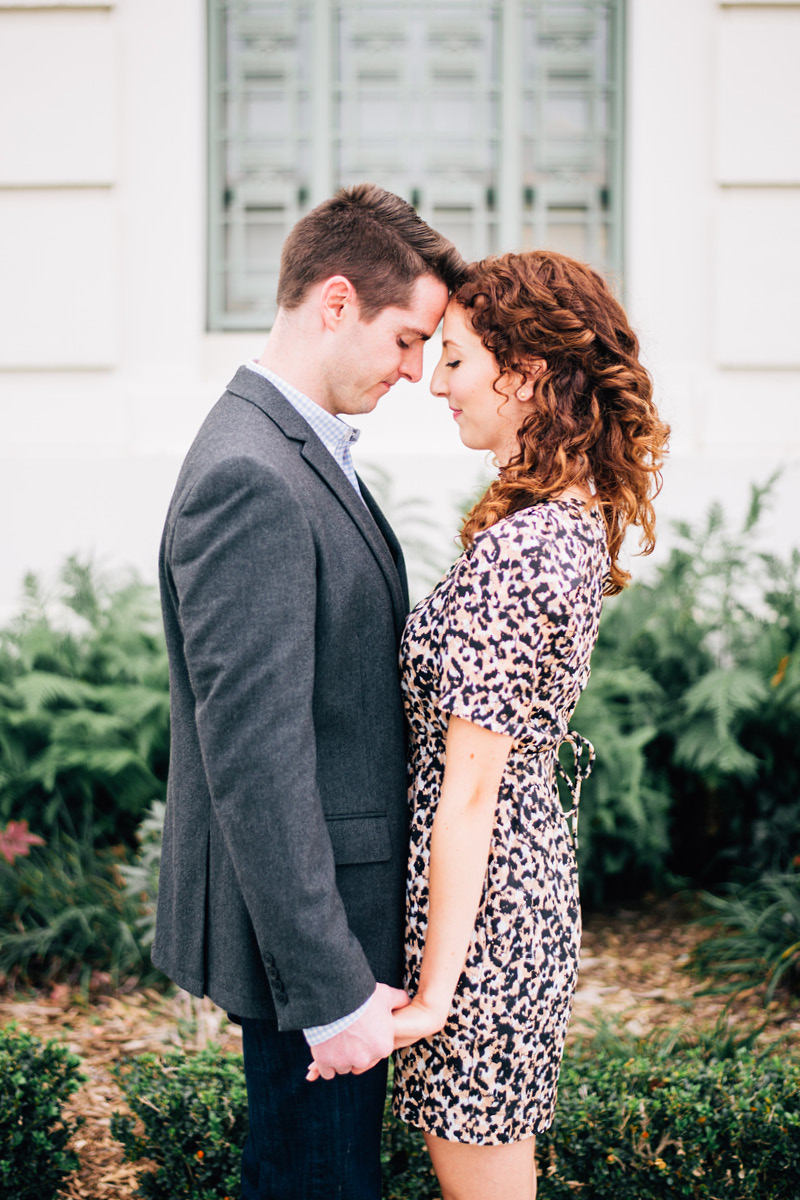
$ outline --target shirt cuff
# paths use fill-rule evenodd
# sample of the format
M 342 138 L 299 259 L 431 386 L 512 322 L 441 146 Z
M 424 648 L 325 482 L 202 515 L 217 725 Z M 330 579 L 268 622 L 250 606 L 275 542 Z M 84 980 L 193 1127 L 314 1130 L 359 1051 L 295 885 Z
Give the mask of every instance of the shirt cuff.
M 329 1024 L 306 1028 L 303 1031 L 307 1043 L 312 1046 L 317 1045 L 335 1036 L 349 1027 L 365 1012 L 372 999 L 373 993 L 359 1008 Z

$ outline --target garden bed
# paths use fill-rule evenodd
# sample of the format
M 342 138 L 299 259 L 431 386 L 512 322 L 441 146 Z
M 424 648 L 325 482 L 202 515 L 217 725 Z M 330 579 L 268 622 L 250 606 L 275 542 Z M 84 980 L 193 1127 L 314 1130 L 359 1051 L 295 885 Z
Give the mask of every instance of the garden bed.
M 109 1128 L 111 1111 L 125 1109 L 119 1089 L 109 1069 L 124 1056 L 162 1050 L 167 1046 L 198 1047 L 211 1040 L 230 1050 L 241 1049 L 239 1030 L 225 1021 L 224 1014 L 206 1002 L 201 1005 L 183 996 L 166 998 L 153 989 L 92 998 L 87 1004 L 60 984 L 47 993 L 0 997 L 0 1025 L 13 1021 L 42 1039 L 61 1038 L 81 1057 L 87 1081 L 67 1105 L 71 1115 L 81 1114 L 86 1120 L 73 1142 L 82 1164 L 59 1194 L 68 1200 L 132 1200 L 143 1164 L 127 1163 Z M 691 923 L 685 905 L 678 901 L 652 903 L 642 910 L 592 915 L 584 931 L 582 968 L 572 1028 L 576 1032 L 600 1019 L 619 1016 L 630 1033 L 638 1036 L 655 1028 L 692 1023 L 692 1028 L 713 1028 L 725 1007 L 721 997 L 697 997 L 698 981 L 684 968 L 693 947 L 706 932 Z M 765 1022 L 764 1039 L 786 1036 L 800 1046 L 800 1007 L 763 1007 L 760 990 L 739 996 L 731 1008 L 731 1018 L 740 1029 Z

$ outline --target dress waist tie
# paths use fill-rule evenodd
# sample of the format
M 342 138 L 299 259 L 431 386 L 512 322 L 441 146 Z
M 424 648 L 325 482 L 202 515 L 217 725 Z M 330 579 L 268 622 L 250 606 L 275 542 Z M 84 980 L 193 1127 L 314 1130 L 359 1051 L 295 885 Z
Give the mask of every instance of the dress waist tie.
M 580 796 L 582 783 L 590 776 L 595 758 L 595 751 L 591 742 L 576 732 L 568 732 L 554 748 L 556 766 L 559 773 L 569 788 L 573 803 L 569 810 L 562 810 L 563 819 L 570 820 L 571 834 L 576 854 L 578 850 L 578 824 Z M 574 781 L 569 775 L 558 758 L 558 749 L 567 743 L 572 748 Z M 587 759 L 584 767 L 582 759 L 585 750 L 587 754 Z

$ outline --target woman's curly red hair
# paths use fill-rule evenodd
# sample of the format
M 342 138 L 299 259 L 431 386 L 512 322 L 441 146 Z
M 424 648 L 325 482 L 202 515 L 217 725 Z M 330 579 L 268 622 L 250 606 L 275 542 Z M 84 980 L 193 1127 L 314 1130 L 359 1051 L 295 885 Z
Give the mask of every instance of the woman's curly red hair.
M 602 277 L 589 266 L 555 252 L 539 250 L 493 257 L 470 265 L 453 298 L 466 312 L 471 325 L 496 360 L 501 375 L 517 373 L 530 379 L 532 361 L 543 358 L 547 369 L 534 377 L 530 410 L 517 433 L 518 451 L 468 514 L 461 530 L 462 545 L 470 546 L 476 534 L 511 513 L 557 495 L 573 484 L 592 488 L 605 521 L 611 565 L 606 594 L 617 594 L 631 578 L 617 560 L 629 524 L 640 525 L 642 553 L 651 553 L 655 543 L 655 516 L 651 500 L 661 488 L 661 469 L 669 431 L 653 405 L 651 377 L 639 361 L 639 343 L 621 306 Z

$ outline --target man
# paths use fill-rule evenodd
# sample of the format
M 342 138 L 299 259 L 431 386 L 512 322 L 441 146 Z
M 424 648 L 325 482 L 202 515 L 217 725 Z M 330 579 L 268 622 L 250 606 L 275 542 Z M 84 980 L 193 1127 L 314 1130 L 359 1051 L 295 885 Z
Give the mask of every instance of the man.
M 185 990 L 210 997 L 241 1020 L 251 1126 L 242 1166 L 243 1200 L 368 1200 L 380 1196 L 379 1138 L 394 1008 L 408 1001 L 401 984 L 404 880 L 407 848 L 405 746 L 396 654 L 408 604 L 400 545 L 352 465 L 350 445 L 357 435 L 338 416 L 370 411 L 398 379 L 419 380 L 424 342 L 434 333 L 463 265 L 457 251 L 396 196 L 366 184 L 343 190 L 303 218 L 289 235 L 282 254 L 276 320 L 260 362 L 242 366 L 204 424 L 184 463 L 166 521 L 159 568 L 171 677 L 172 750 L 153 961 Z M 322 1080 L 305 1080 L 313 1056 Z

